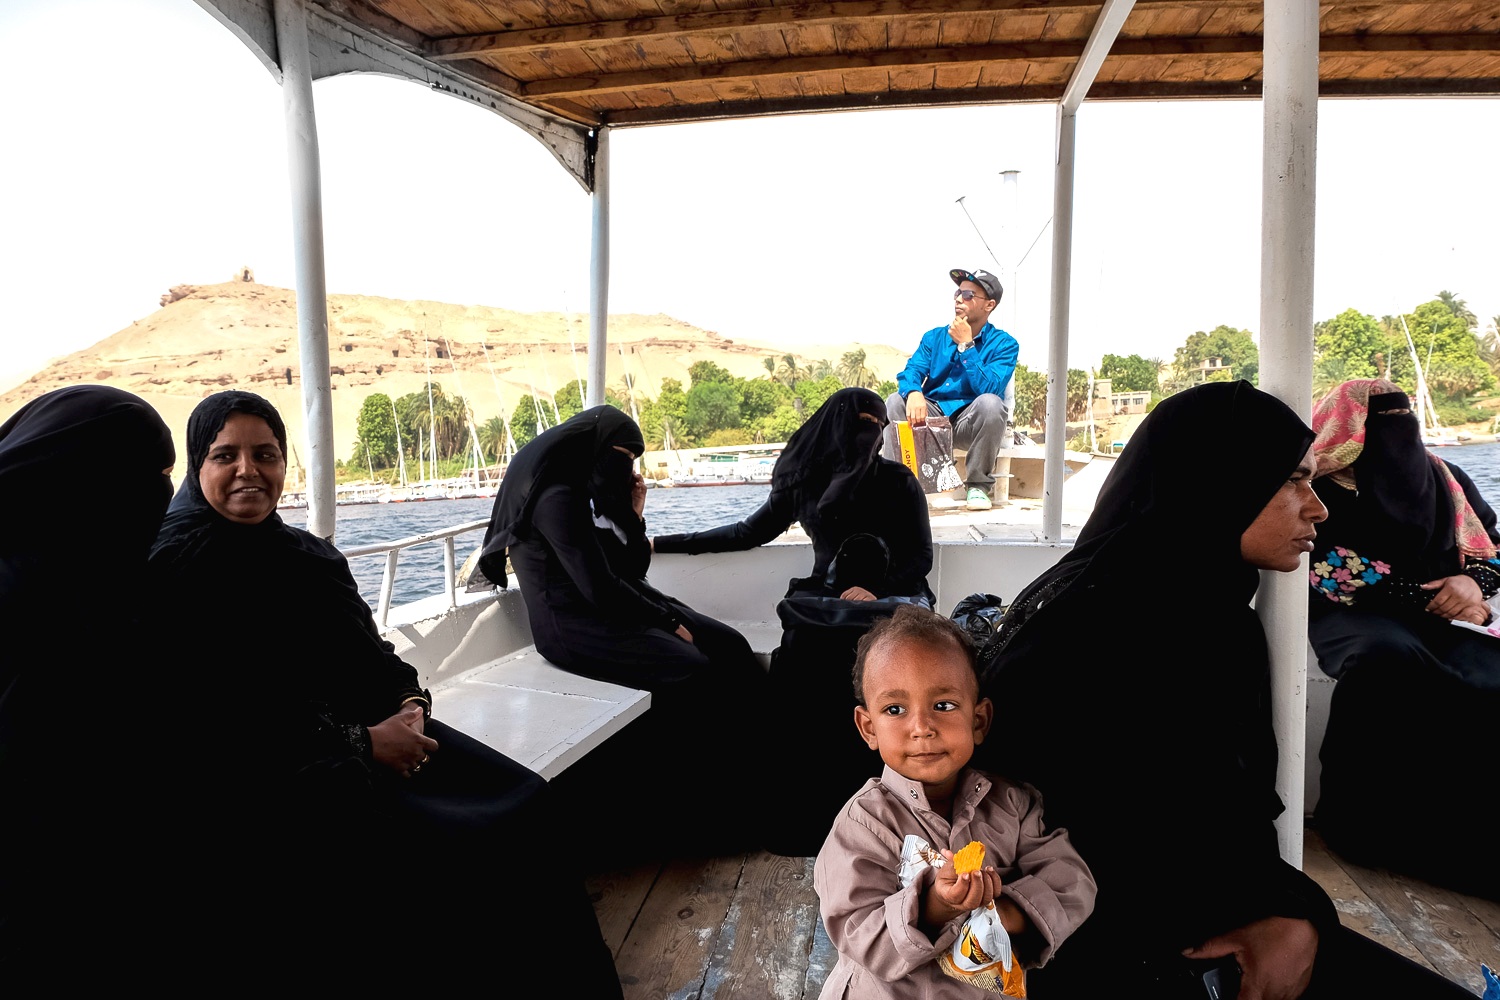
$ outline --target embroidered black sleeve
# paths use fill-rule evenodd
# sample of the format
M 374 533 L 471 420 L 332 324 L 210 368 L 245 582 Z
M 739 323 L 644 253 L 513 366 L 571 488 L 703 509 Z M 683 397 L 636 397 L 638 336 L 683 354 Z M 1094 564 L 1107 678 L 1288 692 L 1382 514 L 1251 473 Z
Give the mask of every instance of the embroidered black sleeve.
M 1473 557 L 1466 557 L 1463 572 L 1471 578 L 1478 584 L 1486 601 L 1500 591 L 1500 560 L 1489 560 Z

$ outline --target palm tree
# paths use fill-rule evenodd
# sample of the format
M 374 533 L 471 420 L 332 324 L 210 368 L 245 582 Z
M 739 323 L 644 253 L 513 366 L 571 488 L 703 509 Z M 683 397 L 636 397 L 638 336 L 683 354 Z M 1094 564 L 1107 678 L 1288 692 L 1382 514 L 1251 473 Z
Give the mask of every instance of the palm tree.
M 1478 352 L 1481 360 L 1490 367 L 1492 371 L 1500 375 L 1500 316 L 1494 316 L 1492 320 L 1492 326 L 1479 340 Z
M 879 379 L 875 372 L 866 366 L 866 353 L 864 349 L 858 349 L 844 354 L 837 368 L 837 375 L 846 387 L 873 388 L 879 384 Z
M 487 454 L 493 454 L 498 463 L 501 459 L 507 436 L 507 430 L 501 416 L 494 416 L 478 427 L 479 441 L 481 450 Z
M 791 354 L 783 355 L 782 361 L 774 373 L 774 377 L 789 389 L 793 389 L 796 383 L 807 377 L 807 371 L 799 366 L 796 357 Z
M 809 377 L 815 381 L 819 381 L 829 376 L 834 374 L 834 366 L 826 359 L 819 359 L 812 367 Z
M 1442 290 L 1437 295 L 1437 299 L 1443 303 L 1454 315 L 1465 323 L 1467 327 L 1472 328 L 1477 324 L 1477 318 L 1467 305 L 1465 300 L 1458 298 L 1456 294 L 1446 290 Z

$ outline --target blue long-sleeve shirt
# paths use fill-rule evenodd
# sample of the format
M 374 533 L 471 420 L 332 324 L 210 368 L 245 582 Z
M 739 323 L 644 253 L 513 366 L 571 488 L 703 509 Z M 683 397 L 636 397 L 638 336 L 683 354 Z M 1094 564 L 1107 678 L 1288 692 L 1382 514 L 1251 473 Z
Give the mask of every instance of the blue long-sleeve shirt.
M 983 394 L 990 393 L 1002 397 L 1014 373 L 1019 353 L 1019 343 L 1007 332 L 986 322 L 968 350 L 959 352 L 948 332 L 947 324 L 925 332 L 906 366 L 896 377 L 898 389 L 903 398 L 915 391 L 921 391 L 927 401 L 945 415 L 951 416 Z

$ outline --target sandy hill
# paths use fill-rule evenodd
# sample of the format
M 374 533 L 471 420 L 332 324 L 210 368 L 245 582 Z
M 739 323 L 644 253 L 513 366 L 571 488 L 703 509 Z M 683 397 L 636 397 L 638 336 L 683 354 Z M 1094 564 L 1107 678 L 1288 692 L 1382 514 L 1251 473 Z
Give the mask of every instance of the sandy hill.
M 447 392 L 469 398 L 479 421 L 511 411 L 522 394 L 548 395 L 587 372 L 587 316 L 556 313 L 522 313 L 496 307 L 330 293 L 328 297 L 336 455 L 351 457 L 359 409 L 368 394 L 381 391 L 394 399 L 422 388 L 429 376 Z M 287 419 L 290 444 L 304 454 L 295 291 L 243 281 L 172 288 L 160 309 L 86 349 L 61 359 L 0 396 L 0 421 L 39 394 L 72 383 L 107 383 L 138 394 L 153 404 L 174 430 L 181 464 L 187 415 L 204 396 L 225 388 L 244 388 L 267 396 Z M 781 343 L 732 340 L 666 316 L 623 314 L 609 317 L 608 384 L 621 388 L 627 371 L 645 396 L 655 396 L 664 377 L 678 378 L 687 386 L 689 365 L 709 359 L 740 377 L 765 376 L 764 358 L 792 353 L 804 364 L 825 358 L 836 364 L 845 352 L 864 346 L 868 365 L 882 378 L 894 378 L 907 356 L 883 344 L 827 343 L 791 328 Z

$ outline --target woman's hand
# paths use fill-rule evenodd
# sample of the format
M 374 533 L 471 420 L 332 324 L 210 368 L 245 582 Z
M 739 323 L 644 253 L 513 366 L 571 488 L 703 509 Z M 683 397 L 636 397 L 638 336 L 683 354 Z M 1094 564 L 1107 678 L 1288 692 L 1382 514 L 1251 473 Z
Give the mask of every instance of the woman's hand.
M 694 641 L 691 632 L 683 625 L 679 624 L 674 633 L 691 645 Z
M 1185 951 L 1183 956 L 1193 959 L 1215 958 L 1233 955 L 1242 970 L 1242 977 L 1239 1000 L 1292 1000 L 1304 993 L 1310 982 L 1318 944 L 1318 933 L 1309 921 L 1285 917 L 1270 917 L 1236 929 L 1207 941 L 1197 948 Z
M 646 498 L 647 489 L 645 485 L 643 476 L 638 472 L 632 472 L 631 505 L 634 512 L 638 518 L 643 518 L 644 505 Z
M 1489 621 L 1490 610 L 1476 581 L 1463 573 L 1427 582 L 1421 585 L 1422 589 L 1435 592 L 1425 610 L 1448 619 L 1483 625 Z
M 369 729 L 373 756 L 377 762 L 404 776 L 408 777 L 420 771 L 421 767 L 438 748 L 438 742 L 423 734 L 424 712 L 420 704 L 410 701 L 399 712 Z
M 842 599 L 857 601 L 872 601 L 877 599 L 873 593 L 861 587 L 854 586 L 847 589 L 840 595 Z

